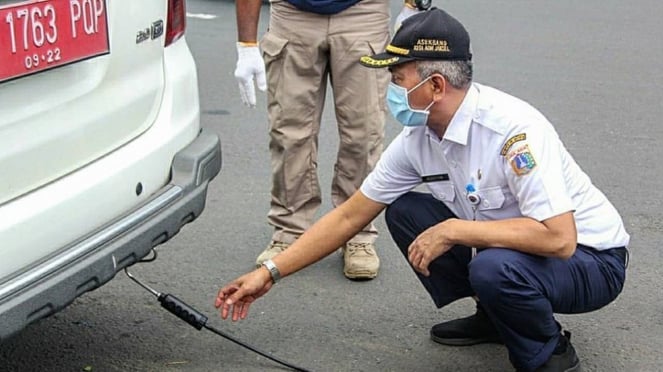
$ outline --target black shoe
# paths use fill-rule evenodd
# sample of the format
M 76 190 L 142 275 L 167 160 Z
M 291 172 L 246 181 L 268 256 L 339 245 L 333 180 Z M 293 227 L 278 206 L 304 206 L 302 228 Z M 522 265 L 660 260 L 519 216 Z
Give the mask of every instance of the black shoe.
M 495 327 L 480 305 L 477 305 L 477 312 L 472 316 L 440 323 L 432 327 L 430 333 L 432 340 L 441 344 L 455 346 L 466 346 L 484 343 L 503 343 Z
M 565 330 L 564 333 L 560 338 L 553 354 L 548 361 L 537 369 L 536 372 L 579 372 L 581 369 L 579 359 L 574 348 L 570 342 L 571 333 Z

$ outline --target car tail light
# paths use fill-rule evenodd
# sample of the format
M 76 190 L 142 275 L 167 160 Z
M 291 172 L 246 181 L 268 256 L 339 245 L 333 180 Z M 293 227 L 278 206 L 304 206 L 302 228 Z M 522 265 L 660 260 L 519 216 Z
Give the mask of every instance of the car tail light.
M 185 0 L 168 0 L 168 8 L 167 25 L 165 46 L 168 46 L 179 39 L 180 37 L 184 35 L 186 27 L 186 5 Z

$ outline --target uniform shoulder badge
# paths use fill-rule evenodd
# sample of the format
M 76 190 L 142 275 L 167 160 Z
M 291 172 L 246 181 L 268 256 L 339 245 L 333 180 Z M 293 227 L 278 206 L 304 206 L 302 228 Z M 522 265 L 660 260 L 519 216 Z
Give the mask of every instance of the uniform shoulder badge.
M 507 157 L 513 170 L 518 176 L 522 176 L 528 174 L 531 170 L 535 168 L 537 164 L 531 152 L 528 144 L 525 144 L 514 149 L 508 153 Z

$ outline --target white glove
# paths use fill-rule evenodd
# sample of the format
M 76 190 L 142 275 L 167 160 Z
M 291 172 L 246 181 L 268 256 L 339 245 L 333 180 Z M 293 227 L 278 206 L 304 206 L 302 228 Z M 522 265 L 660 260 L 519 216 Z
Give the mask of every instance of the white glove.
M 256 103 L 256 99 L 254 83 L 254 78 L 258 88 L 262 91 L 266 91 L 267 87 L 266 79 L 265 64 L 258 46 L 247 46 L 237 42 L 237 48 L 238 58 L 234 74 L 239 86 L 242 102 L 249 107 L 255 107 Z
M 420 12 L 418 9 L 409 7 L 410 6 L 404 5 L 403 7 L 397 16 L 395 20 L 394 27 L 394 33 L 397 32 L 401 25 L 403 21 L 411 16 Z

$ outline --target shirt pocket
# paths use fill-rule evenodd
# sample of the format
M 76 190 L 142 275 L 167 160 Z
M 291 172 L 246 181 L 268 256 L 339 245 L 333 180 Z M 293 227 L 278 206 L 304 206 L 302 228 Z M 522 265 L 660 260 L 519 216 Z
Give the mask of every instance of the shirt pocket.
M 500 186 L 493 187 L 483 188 L 477 191 L 481 199 L 481 200 L 477 208 L 480 211 L 486 211 L 503 208 L 506 198 L 506 197 Z
M 446 183 L 436 182 L 434 183 L 428 183 L 427 186 L 431 193 L 435 198 L 439 200 L 447 203 L 451 203 L 455 200 L 456 194 L 454 185 L 451 183 Z

